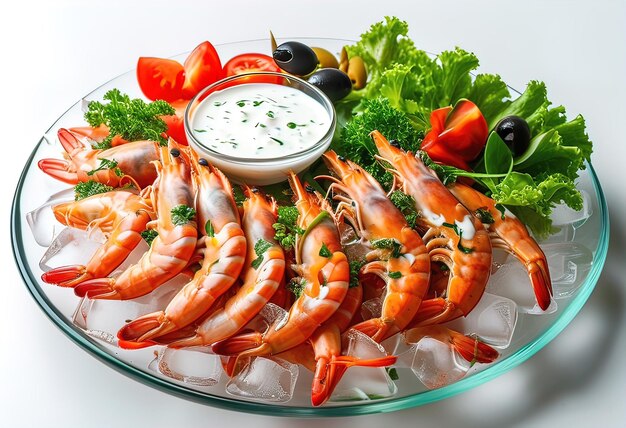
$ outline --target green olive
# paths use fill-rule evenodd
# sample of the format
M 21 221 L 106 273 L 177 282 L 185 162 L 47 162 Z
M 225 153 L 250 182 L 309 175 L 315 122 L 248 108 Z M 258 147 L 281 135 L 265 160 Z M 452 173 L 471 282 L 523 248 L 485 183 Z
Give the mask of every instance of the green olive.
M 349 63 L 347 51 L 345 47 L 346 46 L 344 46 L 341 51 L 340 57 L 339 64 L 338 68 L 345 73 L 347 72 L 348 68 L 348 61 Z
M 327 50 L 323 48 L 317 47 L 312 47 L 312 48 L 316 55 L 319 61 L 319 68 L 338 68 L 339 64 L 338 60 L 332 53 Z
M 367 73 L 364 62 L 362 58 L 358 56 L 355 56 L 350 59 L 348 63 L 347 74 L 351 80 L 353 89 L 361 89 L 366 86 L 367 77 Z

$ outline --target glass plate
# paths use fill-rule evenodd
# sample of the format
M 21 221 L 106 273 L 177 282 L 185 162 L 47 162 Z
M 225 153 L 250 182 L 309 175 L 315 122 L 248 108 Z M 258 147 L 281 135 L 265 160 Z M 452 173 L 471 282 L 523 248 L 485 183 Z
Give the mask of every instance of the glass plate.
M 40 278 L 42 271 L 39 263 L 48 247 L 37 243 L 26 219 L 27 214 L 43 204 L 50 195 L 65 190 L 68 186 L 45 175 L 37 168 L 37 161 L 46 157 L 59 158 L 62 150 L 56 138 L 57 129 L 83 125 L 82 100 L 75 104 L 54 123 L 37 144 L 21 175 L 13 202 L 11 225 L 14 256 L 27 288 L 48 317 L 72 340 L 95 357 L 124 374 L 152 387 L 200 403 L 244 412 L 291 416 L 328 416 L 353 415 L 392 411 L 421 405 L 449 397 L 477 386 L 506 372 L 532 356 L 555 337 L 576 315 L 588 298 L 598 279 L 607 254 L 609 227 L 607 207 L 598 179 L 591 165 L 581 173 L 578 185 L 585 196 L 584 213 L 572 213 L 560 208 L 556 210 L 557 221 L 565 224 L 560 232 L 541 244 L 548 256 L 555 287 L 555 301 L 547 314 L 536 315 L 531 305 L 524 309 L 524 297 L 509 294 L 511 289 L 530 289 L 527 278 L 517 276 L 503 293 L 512 299 L 521 299 L 517 325 L 507 347 L 499 347 L 500 359 L 489 365 L 475 364 L 460 380 L 432 390 L 426 389 L 409 368 L 398 368 L 397 392 L 393 396 L 363 401 L 328 402 L 324 407 L 314 408 L 309 405 L 311 374 L 301 375 L 295 387 L 293 398 L 285 402 L 270 402 L 233 396 L 225 391 L 225 375 L 214 385 L 199 385 L 191 379 L 179 380 L 154 370 L 154 348 L 131 351 L 123 350 L 106 341 L 107 337 L 90 335 L 73 321 L 87 306 L 78 308 L 80 301 L 71 290 L 43 283 Z M 117 88 L 133 97 L 142 97 L 133 71 L 129 71 L 94 90 L 84 98 L 99 101 L 108 89 Z M 255 40 L 221 45 L 217 47 L 223 61 L 244 52 L 270 52 L 268 40 Z M 304 43 L 325 48 L 336 53 L 349 41 L 333 39 L 301 39 Z M 514 263 L 504 260 L 496 268 L 507 268 Z M 503 290 L 496 284 L 487 290 L 497 293 Z M 186 53 L 174 58 L 183 61 Z

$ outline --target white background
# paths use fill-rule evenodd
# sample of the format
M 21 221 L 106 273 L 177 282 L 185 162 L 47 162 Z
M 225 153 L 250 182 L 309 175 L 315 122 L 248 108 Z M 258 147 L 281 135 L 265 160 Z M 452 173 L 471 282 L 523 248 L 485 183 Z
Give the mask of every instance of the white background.
M 138 56 L 168 57 L 191 49 L 205 39 L 217 43 L 267 37 L 269 28 L 281 36 L 310 36 L 354 38 L 385 15 L 396 15 L 409 22 L 412 36 L 419 47 L 435 52 L 459 46 L 478 54 L 482 71 L 499 74 L 513 87 L 522 88 L 531 78 L 546 81 L 552 102 L 565 105 L 571 117 L 580 112 L 587 120 L 589 134 L 596 145 L 592 159 L 607 195 L 611 217 L 611 245 L 606 267 L 589 302 L 565 331 L 531 359 L 505 375 L 475 389 L 439 403 L 389 414 L 323 421 L 324 425 L 449 427 L 626 426 L 626 326 L 624 314 L 626 273 L 625 118 L 626 85 L 626 1 L 435 1 L 403 2 L 387 0 L 349 2 L 313 1 L 219 1 L 117 1 L 97 2 L 24 0 L 3 8 L 0 20 L 0 139 L 3 177 L 0 238 L 2 255 L 0 294 L 0 423 L 2 427 L 191 426 L 252 425 L 259 427 L 294 426 L 294 420 L 230 412 L 188 402 L 139 384 L 101 364 L 65 337 L 43 314 L 26 290 L 12 259 L 9 234 L 10 201 L 26 159 L 43 132 L 71 105 L 100 84 L 134 67 Z M 297 422 L 302 427 L 316 426 L 320 421 L 306 420 Z

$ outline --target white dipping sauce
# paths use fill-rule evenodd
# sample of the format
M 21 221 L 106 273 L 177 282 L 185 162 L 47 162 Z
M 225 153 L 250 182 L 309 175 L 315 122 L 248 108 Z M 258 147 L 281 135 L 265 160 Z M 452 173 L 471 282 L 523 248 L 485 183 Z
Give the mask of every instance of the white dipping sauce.
M 314 145 L 328 132 L 331 122 L 329 115 L 321 104 L 309 96 L 298 90 L 284 85 L 265 83 L 250 83 L 234 86 L 212 93 L 198 105 L 191 124 L 194 137 L 204 146 L 226 155 L 243 158 L 278 158 L 304 150 Z

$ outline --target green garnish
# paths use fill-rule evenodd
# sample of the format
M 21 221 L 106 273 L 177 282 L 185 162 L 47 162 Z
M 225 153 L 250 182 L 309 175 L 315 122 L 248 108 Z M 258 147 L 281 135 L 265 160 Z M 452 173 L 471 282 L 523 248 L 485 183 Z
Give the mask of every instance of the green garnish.
M 103 97 L 108 103 L 93 101 L 88 104 L 88 111 L 83 115 L 90 126 L 97 127 L 103 124 L 109 128 L 110 133 L 102 142 L 94 145 L 95 149 L 103 149 L 110 148 L 112 139 L 118 135 L 129 141 L 146 140 L 156 141 L 163 145 L 167 145 L 167 140 L 163 135 L 167 130 L 167 125 L 159 116 L 175 114 L 175 109 L 169 104 L 161 99 L 148 104 L 140 99 L 132 99 L 127 95 L 122 93 L 117 89 L 111 89 Z
M 495 204 L 495 208 L 499 211 L 500 211 L 501 215 L 501 219 L 504 220 L 505 218 L 505 207 L 501 204 Z
M 183 204 L 178 205 L 171 209 L 171 215 L 173 223 L 178 226 L 186 224 L 193 219 L 196 214 L 195 209 Z
M 245 105 L 245 100 L 240 100 L 242 101 L 237 101 L 236 104 L 240 107 L 244 107 Z
M 411 228 L 415 227 L 419 215 L 415 205 L 415 199 L 411 196 L 406 194 L 399 190 L 395 190 L 390 196 L 391 201 L 405 217 L 407 222 Z
M 322 243 L 322 245 L 319 252 L 319 256 L 328 258 L 332 257 L 332 253 L 326 245 L 325 243 Z
M 225 101 L 221 102 L 219 101 L 215 101 L 214 104 L 214 106 L 218 107 L 223 105 L 227 102 Z
M 254 250 L 257 258 L 251 262 L 251 268 L 257 269 L 261 264 L 264 258 L 263 255 L 267 250 L 273 246 L 272 242 L 267 241 L 261 238 L 255 243 Z
M 350 280 L 349 287 L 351 288 L 355 287 L 359 285 L 359 272 L 362 267 L 365 263 L 364 261 L 360 260 L 354 260 L 349 262 L 350 272 Z
M 297 125 L 293 122 L 288 122 L 286 125 L 288 128 L 293 129 L 297 127 Z
M 271 118 L 275 118 L 274 113 L 273 111 L 268 111 L 266 114 L 267 116 Z
M 215 231 L 213 226 L 210 220 L 208 220 L 205 225 L 205 231 L 207 236 L 210 237 L 214 237 L 215 235 Z
M 396 368 L 392 367 L 387 367 L 386 370 L 391 380 L 395 381 L 399 379 L 399 377 Z
M 390 238 L 384 238 L 371 241 L 370 242 L 373 248 L 391 250 L 391 258 L 398 258 L 403 254 L 400 252 L 402 245 L 396 239 Z
M 475 211 L 475 216 L 484 224 L 493 224 L 495 221 L 489 210 L 480 208 Z
M 294 206 L 280 206 L 278 209 L 278 215 L 277 222 L 273 224 L 273 227 L 276 232 L 274 238 L 279 244 L 282 247 L 287 251 L 291 250 L 295 244 L 296 235 L 300 235 L 304 234 L 304 230 L 297 226 L 297 222 L 299 214 L 297 208 Z
M 194 129 L 194 132 L 199 133 L 203 133 L 208 131 L 204 129 L 203 129 Z
M 280 140 L 276 138 L 270 136 L 269 138 L 280 144 L 281 146 L 285 144 Z
M 403 276 L 401 272 L 399 271 L 390 271 L 392 272 L 388 272 L 388 274 L 389 278 L 394 279 L 398 279 L 402 277 Z
M 456 224 L 446 223 L 444 222 L 442 225 L 449 228 L 453 229 L 455 233 L 459 236 L 459 240 L 457 246 L 457 248 L 461 251 L 466 254 L 470 254 L 475 250 L 472 248 L 464 247 L 461 242 L 462 238 L 462 231 Z
M 260 101 L 253 101 L 253 105 L 254 107 L 258 107 L 260 105 L 264 102 L 266 101 L 262 100 Z
M 97 182 L 93 180 L 78 183 L 74 188 L 75 196 L 76 201 L 98 194 L 108 192 L 114 190 L 113 187 Z
M 306 286 L 306 280 L 303 278 L 292 278 L 288 284 L 287 286 L 288 290 L 292 292 L 295 296 L 297 298 L 299 298 L 304 290 Z
M 97 172 L 103 170 L 109 169 L 113 170 L 116 175 L 120 177 L 124 175 L 120 168 L 117 168 L 118 162 L 113 159 L 111 160 L 103 158 L 99 158 L 101 164 L 97 168 L 86 173 L 88 176 L 92 176 Z
M 140 233 L 141 237 L 146 241 L 146 243 L 150 246 L 155 238 L 158 236 L 158 232 L 154 229 L 146 229 Z

